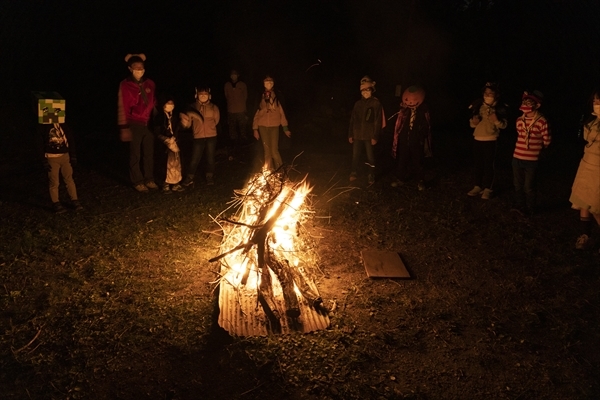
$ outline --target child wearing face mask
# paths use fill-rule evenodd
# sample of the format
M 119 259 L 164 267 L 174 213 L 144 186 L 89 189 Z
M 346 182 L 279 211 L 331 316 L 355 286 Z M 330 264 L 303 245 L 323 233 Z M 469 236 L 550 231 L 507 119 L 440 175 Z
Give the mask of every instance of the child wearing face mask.
M 166 173 L 165 182 L 163 186 L 163 193 L 168 194 L 175 192 L 179 192 L 185 190 L 180 184 L 182 179 L 181 166 L 180 150 L 177 142 L 180 125 L 177 115 L 173 112 L 175 105 L 173 99 L 168 96 L 162 108 L 162 112 L 158 112 L 154 119 L 154 132 L 156 137 L 163 142 L 166 147 L 167 156 Z
M 190 186 L 194 184 L 195 173 L 200 162 L 205 153 L 207 161 L 207 168 L 205 174 L 207 185 L 214 185 L 215 156 L 217 141 L 217 125 L 220 120 L 220 112 L 218 107 L 210 101 L 211 99 L 210 88 L 196 88 L 196 102 L 190 105 L 188 112 L 181 115 L 182 126 L 187 128 L 191 127 L 193 134 L 193 141 L 192 156 L 187 174 L 182 184 L 184 186 Z
M 368 75 L 361 79 L 360 86 L 361 99 L 356 102 L 353 108 L 350 121 L 348 135 L 348 140 L 353 149 L 352 154 L 352 168 L 349 180 L 354 182 L 358 177 L 358 172 L 363 150 L 366 152 L 367 162 L 367 174 L 368 184 L 371 185 L 375 182 L 375 158 L 374 147 L 378 142 L 384 121 L 382 104 L 374 95 L 376 82 L 372 80 Z
M 284 133 L 288 138 L 291 137 L 291 132 L 288 127 L 288 122 L 281 103 L 278 98 L 276 93 L 273 89 L 274 85 L 274 79 L 270 76 L 266 76 L 263 81 L 264 91 L 258 108 L 254 116 L 253 123 L 253 129 L 255 140 L 262 140 L 264 155 L 264 168 L 271 170 L 277 170 L 283 163 L 279 150 L 279 127 L 282 126 Z
M 131 182 L 137 192 L 148 192 L 148 189 L 158 189 L 153 177 L 154 159 L 153 161 L 154 137 L 148 127 L 148 123 L 156 104 L 155 93 L 155 85 L 153 81 L 144 77 L 145 69 L 144 64 L 147 57 L 143 54 L 128 54 L 125 58 L 131 75 L 120 83 L 118 95 L 118 123 L 120 130 L 120 137 L 123 142 L 130 142 L 130 152 L 129 169 Z M 140 167 L 140 163 L 143 158 L 143 173 Z
M 470 125 L 474 130 L 473 135 L 474 139 L 473 146 L 473 171 L 474 187 L 468 192 L 468 196 L 476 196 L 481 195 L 481 198 L 485 200 L 490 199 L 492 194 L 495 174 L 494 168 L 494 164 L 496 156 L 497 140 L 501 129 L 505 129 L 507 125 L 506 110 L 502 105 L 498 103 L 499 93 L 497 85 L 493 83 L 487 83 L 484 88 L 482 93 L 482 97 L 471 104 L 470 108 L 473 114 L 470 120 Z
M 513 209 L 525 216 L 530 216 L 535 212 L 537 190 L 536 189 L 536 175 L 540 153 L 543 149 L 548 147 L 551 142 L 551 135 L 547 120 L 539 110 L 543 100 L 543 94 L 536 90 L 531 93 L 527 92 L 523 93 L 520 110 L 523 114 L 516 120 L 516 128 L 518 136 L 513 155 L 512 165 L 513 171 L 513 180 L 515 191 L 515 201 Z
M 585 141 L 584 152 L 572 188 L 570 199 L 573 209 L 579 210 L 581 229 L 581 233 L 576 242 L 576 249 L 589 249 L 592 245 L 591 234 L 593 218 L 600 226 L 600 88 L 595 90 L 592 96 L 592 117 L 584 124 L 583 135 Z

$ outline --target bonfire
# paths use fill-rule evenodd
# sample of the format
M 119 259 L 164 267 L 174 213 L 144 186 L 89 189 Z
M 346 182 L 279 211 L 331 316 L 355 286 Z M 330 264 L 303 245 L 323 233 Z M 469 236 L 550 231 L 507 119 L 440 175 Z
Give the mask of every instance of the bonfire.
M 305 227 L 307 222 L 313 214 L 306 199 L 311 190 L 305 178 L 295 183 L 290 181 L 284 169 L 273 172 L 265 171 L 252 176 L 244 189 L 235 191 L 235 196 L 227 210 L 235 210 L 233 217 L 228 218 L 220 217 L 216 219 L 224 233 L 220 248 L 220 254 L 209 261 L 220 262 L 219 293 L 219 325 L 230 333 L 238 336 L 265 335 L 272 333 L 306 332 L 328 328 L 329 318 L 315 283 L 318 266 L 315 244 Z

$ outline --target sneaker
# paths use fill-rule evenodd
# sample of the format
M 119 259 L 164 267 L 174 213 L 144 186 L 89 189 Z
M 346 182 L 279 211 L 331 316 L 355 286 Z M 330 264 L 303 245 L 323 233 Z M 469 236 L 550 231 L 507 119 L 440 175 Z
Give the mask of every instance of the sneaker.
M 418 184 L 418 189 L 419 191 L 423 191 L 427 188 L 426 187 L 423 181 L 419 181 Z
M 172 191 L 175 192 L 181 192 L 185 190 L 180 184 L 175 184 L 174 186 L 173 184 Z
M 157 184 L 153 181 L 148 181 L 150 182 L 145 183 L 145 186 L 149 189 L 154 189 L 152 190 L 158 189 L 158 188 Z
M 139 185 L 135 185 L 134 188 L 135 190 L 141 193 L 149 191 L 147 187 L 143 184 L 137 184 Z
M 55 214 L 62 214 L 66 212 L 67 211 L 63 205 L 59 202 L 55 202 L 54 204 L 53 202 L 53 209 Z
M 83 207 L 78 200 L 73 200 L 72 203 L 72 205 L 76 212 L 77 211 L 82 211 L 84 209 Z
M 164 184 L 163 189 L 162 187 L 162 192 L 165 194 L 170 194 L 171 192 L 170 185 L 168 184 Z
M 192 176 L 187 176 L 183 181 L 181 184 L 181 185 L 186 187 L 194 184 L 194 177 Z
M 352 182 L 354 181 L 357 180 L 357 174 L 354 172 L 353 172 L 350 174 L 349 181 Z
M 466 194 L 469 196 L 473 197 L 478 195 L 481 194 L 482 190 L 482 188 L 478 186 L 474 186 L 474 188 Z
M 482 193 L 481 198 L 485 200 L 489 200 L 491 197 L 492 195 L 492 191 L 493 190 L 485 188 Z
M 583 234 L 577 239 L 576 243 L 575 248 L 581 250 L 585 250 L 590 248 L 592 244 L 592 240 L 587 234 Z

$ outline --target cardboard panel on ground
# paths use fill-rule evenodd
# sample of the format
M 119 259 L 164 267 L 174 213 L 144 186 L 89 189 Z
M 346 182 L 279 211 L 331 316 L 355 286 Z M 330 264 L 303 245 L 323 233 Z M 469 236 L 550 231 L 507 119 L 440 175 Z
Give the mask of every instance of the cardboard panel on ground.
M 410 278 L 410 275 L 398 252 L 370 250 L 363 250 L 361 253 L 367 276 L 371 278 Z

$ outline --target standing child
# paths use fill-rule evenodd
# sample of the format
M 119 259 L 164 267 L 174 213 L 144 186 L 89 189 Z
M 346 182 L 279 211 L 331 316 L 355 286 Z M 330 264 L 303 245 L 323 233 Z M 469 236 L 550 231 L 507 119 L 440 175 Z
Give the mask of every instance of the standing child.
M 253 126 L 254 136 L 256 140 L 262 140 L 264 155 L 264 167 L 272 171 L 278 169 L 283 163 L 279 150 L 279 127 L 282 126 L 284 133 L 287 137 L 291 137 L 291 132 L 288 127 L 288 122 L 283 107 L 274 90 L 274 81 L 272 77 L 267 75 L 263 81 L 264 89 L 260 103 L 253 120 Z
M 431 142 L 431 130 L 429 109 L 424 102 L 426 92 L 419 86 L 410 86 L 404 91 L 400 108 L 395 126 L 392 150 L 392 155 L 396 160 L 396 180 L 391 183 L 392 187 L 400 186 L 411 177 L 415 177 L 418 181 L 418 190 L 425 190 L 424 171 L 424 157 L 432 157 Z
M 529 216 L 533 214 L 535 210 L 537 193 L 536 186 L 536 174 L 540 152 L 551 144 L 551 136 L 547 120 L 539 110 L 543 100 L 543 94 L 536 90 L 531 93 L 524 92 L 520 109 L 524 113 L 516 120 L 516 128 L 518 136 L 512 160 L 513 174 L 513 180 L 515 191 L 515 200 L 514 209 L 524 215 Z
M 66 210 L 59 200 L 59 190 L 60 180 L 59 173 L 63 177 L 72 206 L 77 211 L 84 210 L 79 201 L 75 183 L 73 179 L 73 165 L 76 165 L 75 148 L 73 137 L 69 128 L 65 122 L 65 102 L 61 96 L 60 101 L 55 104 L 50 100 L 38 100 L 38 130 L 41 148 L 44 159 L 44 166 L 48 173 L 49 187 L 49 192 L 53 207 L 54 212 L 58 214 L 66 212 Z M 60 97 L 57 93 L 55 97 Z
M 473 114 L 470 120 L 470 125 L 474 130 L 473 134 L 474 138 L 473 147 L 473 171 L 474 187 L 467 194 L 471 196 L 481 195 L 481 198 L 485 200 L 490 199 L 492 194 L 495 175 L 494 166 L 496 156 L 497 142 L 501 129 L 505 129 L 507 125 L 506 114 L 506 110 L 498 102 L 500 94 L 496 84 L 491 83 L 487 83 L 483 90 L 483 98 L 475 101 L 470 107 Z
M 374 95 L 376 82 L 372 80 L 368 75 L 361 79 L 360 86 L 361 99 L 356 102 L 352 111 L 349 127 L 348 136 L 349 143 L 353 145 L 352 160 L 352 168 L 350 176 L 350 181 L 357 180 L 360 160 L 364 149 L 366 153 L 368 170 L 367 174 L 369 186 L 375 182 L 375 158 L 374 147 L 378 141 L 383 125 L 383 108 L 379 100 Z
M 118 121 L 121 141 L 130 142 L 130 151 L 129 168 L 130 178 L 135 190 L 139 192 L 148 192 L 148 189 L 158 189 L 153 177 L 154 159 L 153 161 L 154 137 L 148 127 L 148 123 L 150 119 L 156 103 L 155 96 L 155 83 L 151 80 L 144 77 L 146 56 L 142 54 L 128 54 L 125 58 L 131 75 L 120 82 L 118 96 Z M 143 172 L 139 165 L 143 161 Z
M 154 129 L 156 137 L 165 144 L 167 155 L 166 176 L 163 188 L 163 193 L 167 194 L 172 193 L 171 190 L 177 192 L 185 190 L 180 184 L 182 178 L 181 169 L 181 165 L 180 150 L 177 142 L 180 124 L 176 115 L 173 111 L 175 106 L 174 102 L 172 98 L 168 98 L 162 108 L 163 112 L 158 112 L 154 119 Z
M 193 143 L 192 156 L 187 174 L 182 184 L 184 186 L 190 186 L 194 184 L 195 173 L 203 155 L 206 154 L 207 164 L 207 168 L 205 174 L 207 185 L 214 185 L 214 179 L 215 160 L 217 140 L 217 125 L 220 120 L 220 115 L 219 108 L 211 102 L 210 88 L 196 88 L 196 102 L 190 105 L 188 112 L 185 114 L 181 114 L 182 120 L 182 125 L 187 128 L 191 126 L 193 134 Z
M 591 238 L 592 218 L 600 225 L 600 88 L 592 94 L 593 118 L 584 125 L 583 138 L 586 142 L 583 157 L 580 163 L 572 188 L 570 199 L 573 209 L 579 210 L 581 225 L 581 234 L 576 242 L 576 249 L 588 249 L 592 244 Z

